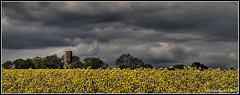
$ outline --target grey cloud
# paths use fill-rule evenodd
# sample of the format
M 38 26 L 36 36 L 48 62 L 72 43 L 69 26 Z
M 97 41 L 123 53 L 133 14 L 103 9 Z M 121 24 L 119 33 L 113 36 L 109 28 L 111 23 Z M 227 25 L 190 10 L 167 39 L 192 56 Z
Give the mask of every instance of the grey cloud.
M 155 29 L 157 29 L 168 32 L 179 33 L 193 33 L 197 35 L 201 35 L 205 36 L 207 41 L 211 40 L 212 41 L 219 41 L 221 38 L 221 41 L 236 41 L 237 36 L 237 28 L 233 28 L 233 27 L 237 27 L 237 6 L 233 4 L 229 3 L 177 3 L 172 5 L 176 7 L 167 8 L 166 10 L 161 11 L 157 11 L 153 13 L 138 15 L 140 14 L 135 14 L 134 16 L 130 16 L 130 20 L 125 21 L 129 24 Z M 215 38 L 209 38 L 209 36 L 213 37 Z
M 70 46 L 78 44 L 78 42 L 74 42 L 73 40 L 67 40 L 66 37 L 60 37 L 62 36 L 54 32 L 46 31 L 41 31 L 27 32 L 29 31 L 16 32 L 17 30 L 13 31 L 5 31 L 3 34 L 3 48 L 16 49 L 29 49 L 42 48 L 51 47 L 66 46 Z
M 115 41 L 109 44 L 100 44 L 100 51 L 98 55 L 95 55 L 106 60 L 107 64 L 114 66 L 115 57 L 116 58 L 120 56 L 120 55 L 126 53 L 124 54 L 129 53 L 135 57 L 142 59 L 146 64 L 151 64 L 158 67 L 160 66 L 161 67 L 166 66 L 167 63 L 173 64 L 176 63 L 180 63 L 185 64 L 188 62 L 186 61 L 195 57 L 199 57 L 199 51 L 191 48 L 188 48 L 188 46 L 183 46 L 179 45 L 179 46 L 174 44 L 168 43 L 160 43 L 162 44 L 156 43 L 143 43 L 145 44 L 138 43 L 133 44 L 134 42 L 133 40 L 131 45 L 131 43 L 127 43 L 120 41 Z M 188 65 L 190 64 L 189 62 Z
M 157 31 L 162 31 L 168 33 L 170 32 L 175 33 L 191 33 L 197 35 L 204 36 L 206 41 L 236 41 L 236 34 L 237 29 L 232 27 L 237 27 L 237 6 L 230 3 L 106 3 L 72 3 L 3 3 L 3 11 L 4 17 L 10 24 L 15 25 L 17 20 L 20 25 L 35 25 L 32 23 L 36 22 L 38 23 L 35 27 L 52 27 L 67 28 L 74 29 L 71 31 L 79 31 L 77 32 L 70 32 L 74 35 L 78 34 L 78 32 L 89 32 L 89 30 L 81 30 L 82 27 L 87 26 L 95 27 L 95 25 L 99 25 L 104 24 L 110 25 L 117 22 L 128 25 L 133 26 L 137 26 L 149 29 L 157 29 Z M 115 37 L 105 37 L 103 38 L 95 37 L 95 34 L 85 33 L 80 33 L 79 37 L 87 37 L 91 40 L 99 40 L 105 43 Z M 111 34 L 117 34 L 120 32 L 112 31 Z M 174 41 L 180 41 L 180 39 Z
M 101 14 L 101 8 L 96 7 L 92 9 L 87 7 L 89 7 L 93 4 L 89 4 L 89 6 L 79 3 L 80 6 L 76 6 L 75 11 L 71 11 L 74 10 L 72 6 L 65 3 L 5 3 L 7 4 L 3 4 L 4 11 L 3 9 L 3 11 L 5 15 L 10 21 L 11 23 L 11 20 L 18 20 L 25 23 L 26 24 L 31 24 L 30 22 L 38 21 L 43 26 L 54 26 L 68 28 L 74 28 L 79 27 L 90 24 L 95 23 L 109 22 L 116 21 L 121 19 L 120 15 L 118 15 L 115 13 L 105 13 Z M 97 10 L 100 10 L 97 14 L 90 14 Z M 32 5 L 38 5 L 36 11 L 36 8 Z M 86 7 L 81 7 L 84 6 Z M 87 10 L 90 9 L 92 10 Z
M 146 60 L 150 62 L 150 63 L 157 64 L 171 63 L 182 62 L 182 63 L 186 63 L 186 61 L 195 57 L 199 57 L 199 51 L 191 48 L 192 47 L 187 46 L 183 46 L 180 44 L 167 43 L 163 43 L 163 45 L 161 42 L 161 45 L 156 47 L 152 47 L 150 53 L 149 51 L 149 55 Z
M 71 49 L 82 57 L 91 56 L 95 56 L 99 57 L 112 66 L 114 66 L 114 59 L 124 53 L 129 53 L 144 60 L 145 63 L 149 63 L 156 66 L 181 63 L 190 64 L 194 61 L 201 61 L 209 66 L 223 61 L 224 62 L 222 66 L 227 66 L 225 63 L 229 63 L 231 66 L 235 66 L 236 60 L 226 57 L 229 53 L 237 51 L 238 31 L 238 6 L 236 3 L 218 2 L 110 2 L 103 2 L 99 3 L 93 2 L 59 2 L 39 3 L 35 2 L 30 3 L 24 2 L 19 3 L 7 2 L 3 2 L 2 8 L 3 12 L 2 25 L 3 49 L 21 50 L 28 49 L 33 51 L 36 50 L 46 50 L 50 48 L 56 48 L 56 52 L 59 54 L 66 49 Z M 155 43 L 159 43 L 157 42 L 168 43 L 171 47 L 165 47 Z M 210 52 L 216 53 L 216 57 L 212 58 L 213 55 L 206 55 L 206 54 Z M 226 54 L 217 56 L 217 51 Z M 205 54 L 206 58 L 201 55 Z M 151 49 L 155 49 L 154 53 Z
M 237 25 L 237 6 L 233 4 L 229 3 L 163 3 L 99 3 L 79 3 L 74 2 L 70 3 L 3 3 L 3 10 L 4 18 L 11 24 L 15 27 L 20 27 L 17 25 L 23 25 L 37 27 L 58 27 L 63 29 L 66 28 L 72 29 L 71 31 L 78 31 L 76 32 L 71 32 L 73 35 L 82 34 L 77 36 L 80 38 L 82 37 L 89 38 L 87 42 L 94 40 L 98 40 L 102 42 L 108 42 L 109 40 L 113 40 L 115 36 L 112 34 L 118 34 L 118 31 L 112 31 L 108 33 L 113 37 L 95 37 L 97 34 L 85 33 L 90 31 L 88 30 L 81 30 L 85 25 L 92 28 L 98 25 L 104 24 L 110 25 L 117 22 L 131 26 L 136 26 L 148 29 L 152 29 L 158 31 L 162 31 L 168 33 L 190 33 L 202 36 L 206 38 L 200 40 L 213 41 L 236 41 L 237 35 L 236 37 L 237 31 L 236 27 Z M 76 36 L 72 36 L 71 40 L 77 37 Z M 178 39 L 174 41 L 181 41 L 182 39 Z M 62 34 L 60 31 L 56 33 Z M 185 39 L 189 38 L 182 38 Z
M 220 68 L 222 69 L 234 67 L 234 68 L 238 68 L 238 64 L 234 64 L 234 63 L 238 63 L 238 61 L 237 57 L 233 58 L 229 57 L 231 55 L 227 53 L 222 54 L 224 53 L 212 53 L 214 54 L 206 55 L 204 56 L 206 57 L 202 57 L 205 59 L 201 59 L 203 64 L 204 62 L 206 66 L 213 68 Z

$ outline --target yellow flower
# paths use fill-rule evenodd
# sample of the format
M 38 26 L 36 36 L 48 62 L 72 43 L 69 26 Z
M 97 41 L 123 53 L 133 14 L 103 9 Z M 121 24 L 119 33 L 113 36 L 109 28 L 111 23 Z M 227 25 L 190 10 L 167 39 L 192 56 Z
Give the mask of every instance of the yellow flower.
M 198 70 L 194 70 L 190 68 L 182 70 L 178 69 L 174 71 L 168 70 L 166 68 L 162 69 L 139 69 L 135 70 L 127 69 L 122 69 L 124 70 L 113 68 L 115 69 L 96 69 L 98 70 L 90 69 L 55 69 L 3 69 L 2 83 L 2 87 L 3 93 L 210 93 L 216 91 L 220 93 L 229 93 L 226 91 L 235 91 L 235 94 L 238 89 L 238 70 L 221 71 L 220 69 L 210 69 L 203 71 Z

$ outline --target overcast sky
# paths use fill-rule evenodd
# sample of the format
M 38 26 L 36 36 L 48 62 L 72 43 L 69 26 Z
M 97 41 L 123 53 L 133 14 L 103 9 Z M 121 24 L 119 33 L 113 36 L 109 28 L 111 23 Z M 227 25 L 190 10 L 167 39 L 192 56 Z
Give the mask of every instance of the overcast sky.
M 209 67 L 215 68 L 219 67 L 223 68 L 238 67 L 238 2 L 48 2 L 41 3 L 39 2 L 20 2 L 16 3 L 12 2 L 2 2 L 2 62 L 9 61 L 7 60 L 13 61 L 16 59 L 21 58 L 25 59 L 37 56 L 44 57 L 48 55 L 57 54 L 59 57 L 63 55 L 66 50 L 73 51 L 73 55 L 78 55 L 82 60 L 86 57 L 98 57 L 110 66 L 116 68 L 115 61 L 121 54 L 129 53 L 135 57 L 142 59 L 145 64 L 151 64 L 156 67 L 166 67 L 178 64 L 190 65 L 196 61 L 201 63 Z

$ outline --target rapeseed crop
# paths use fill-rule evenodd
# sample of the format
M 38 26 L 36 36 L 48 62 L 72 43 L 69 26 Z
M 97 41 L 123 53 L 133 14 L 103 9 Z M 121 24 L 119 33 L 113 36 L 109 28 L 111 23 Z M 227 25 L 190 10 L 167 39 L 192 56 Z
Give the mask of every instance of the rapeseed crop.
M 238 70 L 230 70 L 210 69 L 202 71 L 191 68 L 186 68 L 182 70 L 178 69 L 174 70 L 169 70 L 165 68 L 155 69 L 134 69 L 136 70 L 114 68 L 112 69 L 3 69 L 2 76 L 2 92 L 5 93 L 238 93 Z

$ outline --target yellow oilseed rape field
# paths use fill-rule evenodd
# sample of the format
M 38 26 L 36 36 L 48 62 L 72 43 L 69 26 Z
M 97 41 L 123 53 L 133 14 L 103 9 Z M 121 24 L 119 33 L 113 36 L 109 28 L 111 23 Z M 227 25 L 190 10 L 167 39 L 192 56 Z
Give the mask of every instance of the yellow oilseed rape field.
M 112 68 L 114 69 L 3 69 L 2 76 L 2 92 L 5 93 L 238 93 L 238 70 L 230 70 L 210 69 L 202 71 L 198 70 L 191 69 L 177 70 L 158 69 L 134 69 L 136 70 Z

